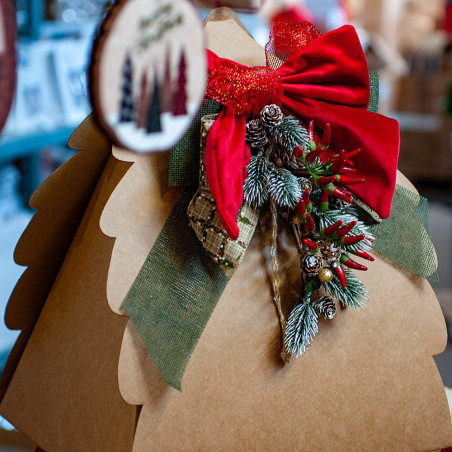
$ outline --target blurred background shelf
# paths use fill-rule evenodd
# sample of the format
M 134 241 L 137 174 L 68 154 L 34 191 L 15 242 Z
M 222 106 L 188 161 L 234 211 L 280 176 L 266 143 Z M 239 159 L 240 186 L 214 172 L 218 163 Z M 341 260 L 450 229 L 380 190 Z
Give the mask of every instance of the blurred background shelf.
M 48 132 L 35 132 L 25 135 L 5 135 L 0 138 L 0 165 L 6 161 L 14 159 L 26 157 L 40 149 L 47 146 L 65 146 L 76 125 L 72 126 L 59 128 Z

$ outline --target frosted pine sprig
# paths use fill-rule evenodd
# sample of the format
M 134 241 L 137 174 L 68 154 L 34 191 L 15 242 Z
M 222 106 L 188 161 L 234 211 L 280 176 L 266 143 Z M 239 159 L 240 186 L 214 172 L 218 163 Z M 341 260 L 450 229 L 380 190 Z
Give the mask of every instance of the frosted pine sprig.
M 287 321 L 284 336 L 284 347 L 285 351 L 297 357 L 302 355 L 307 349 L 313 340 L 318 331 L 318 316 L 313 306 L 308 303 L 301 303 L 293 309 Z
M 269 128 L 269 133 L 276 141 L 277 145 L 283 148 L 289 157 L 291 157 L 294 147 L 300 146 L 303 150 L 307 151 L 309 147 L 309 138 L 307 129 L 301 125 L 297 119 L 291 116 L 285 116 L 283 120 L 276 126 L 270 129 Z
M 289 171 L 283 168 L 273 168 L 268 178 L 267 189 L 268 193 L 279 207 L 285 207 L 294 208 L 300 200 L 302 196 L 302 192 L 297 178 Z
M 270 172 L 264 158 L 259 156 L 252 156 L 247 168 L 248 176 L 244 185 L 244 199 L 252 208 L 259 208 L 264 204 L 268 197 L 267 185 Z

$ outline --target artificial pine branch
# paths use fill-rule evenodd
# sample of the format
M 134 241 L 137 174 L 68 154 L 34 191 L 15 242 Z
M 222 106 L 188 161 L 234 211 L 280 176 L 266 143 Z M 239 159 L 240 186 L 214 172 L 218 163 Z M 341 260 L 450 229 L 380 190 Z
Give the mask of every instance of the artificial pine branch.
M 323 285 L 328 294 L 340 302 L 342 306 L 346 306 L 358 309 L 364 307 L 369 298 L 368 293 L 363 283 L 355 277 L 355 275 L 350 271 L 345 270 L 347 286 L 344 288 L 336 274 L 334 276 L 331 282 L 327 283 L 323 283 Z
M 310 345 L 314 337 L 318 331 L 318 316 L 314 308 L 308 303 L 303 302 L 295 307 L 292 311 L 287 321 L 284 338 L 284 349 L 289 353 L 297 357 L 302 355 Z
M 267 189 L 268 192 L 271 197 L 279 207 L 285 207 L 294 208 L 295 206 L 300 200 L 302 196 L 302 192 L 297 178 L 289 171 L 283 168 L 275 168 L 272 169 L 268 178 Z
M 260 208 L 268 198 L 267 183 L 270 171 L 264 158 L 257 156 L 252 156 L 250 162 L 247 167 L 248 176 L 244 184 L 244 199 L 252 208 Z
M 305 127 L 302 126 L 297 119 L 292 116 L 285 116 L 283 120 L 276 126 L 269 129 L 269 133 L 275 138 L 277 144 L 282 147 L 288 156 L 291 157 L 294 148 L 299 146 L 306 151 L 309 147 L 309 141 L 308 132 Z

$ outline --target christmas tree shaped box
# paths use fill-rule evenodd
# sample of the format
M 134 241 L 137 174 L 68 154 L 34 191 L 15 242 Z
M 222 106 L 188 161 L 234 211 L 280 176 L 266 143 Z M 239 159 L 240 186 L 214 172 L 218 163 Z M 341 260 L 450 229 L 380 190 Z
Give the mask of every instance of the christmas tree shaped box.
M 22 331 L 1 378 L 1 414 L 47 451 L 252 450 L 437 450 L 452 445 L 450 416 L 443 386 L 432 356 L 442 352 L 446 343 L 446 329 L 439 305 L 425 276 L 435 276 L 435 258 L 425 221 L 425 203 L 400 173 L 382 181 L 384 168 L 393 167 L 397 157 L 391 156 L 398 144 L 395 122 L 368 111 L 369 83 L 354 77 L 363 61 L 352 60 L 350 73 L 346 74 L 347 54 L 359 44 L 351 26 L 321 36 L 310 24 L 290 23 L 291 36 L 306 38 L 296 58 L 291 57 L 287 24 L 272 27 L 273 66 L 266 64 L 266 55 L 229 10 L 219 9 L 205 22 L 209 63 L 208 97 L 183 140 L 171 151 L 137 154 L 113 145 L 91 116 L 72 135 L 69 145 L 81 151 L 55 173 L 34 193 L 30 204 L 38 210 L 16 248 L 15 261 L 27 267 L 12 295 L 5 314 L 8 327 Z M 301 61 L 305 66 L 304 75 L 317 63 L 340 72 L 335 78 L 346 90 L 320 80 L 336 97 L 332 110 L 321 104 L 330 117 L 317 116 L 311 100 L 305 100 L 306 119 L 286 97 L 294 77 L 293 68 Z M 384 163 L 366 153 L 354 134 L 361 124 L 367 124 L 366 145 L 384 144 Z M 333 112 L 359 89 L 368 100 Z M 306 93 L 322 91 L 306 78 L 295 85 L 310 85 Z M 232 152 L 221 163 L 217 157 L 223 148 Z M 387 210 L 387 191 L 391 192 L 391 216 Z M 338 138 L 350 137 L 348 146 Z M 241 82 L 231 86 L 237 74 Z

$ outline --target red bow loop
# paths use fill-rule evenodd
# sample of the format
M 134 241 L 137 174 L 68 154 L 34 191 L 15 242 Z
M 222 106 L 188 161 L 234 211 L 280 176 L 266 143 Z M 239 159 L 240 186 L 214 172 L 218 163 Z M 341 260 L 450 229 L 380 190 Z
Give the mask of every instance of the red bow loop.
M 357 35 L 353 27 L 345 26 L 339 29 L 321 36 L 305 46 L 301 47 L 284 62 L 277 70 L 282 80 L 285 100 L 287 104 L 292 100 L 297 103 L 303 99 L 313 99 L 333 104 L 367 110 L 370 96 L 370 87 L 367 63 Z
M 283 91 L 282 108 L 285 113 L 307 120 L 313 120 L 318 127 L 323 128 L 327 122 L 331 125 L 331 148 L 335 150 L 361 148 L 363 152 L 354 160 L 358 175 L 366 179 L 365 183 L 348 187 L 351 191 L 383 218 L 389 217 L 395 187 L 399 148 L 399 127 L 396 121 L 385 116 L 367 111 L 370 94 L 370 88 L 367 63 L 355 29 L 350 26 L 344 26 L 337 30 L 324 34 L 298 50 L 285 61 L 277 71 L 281 77 Z

